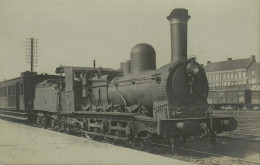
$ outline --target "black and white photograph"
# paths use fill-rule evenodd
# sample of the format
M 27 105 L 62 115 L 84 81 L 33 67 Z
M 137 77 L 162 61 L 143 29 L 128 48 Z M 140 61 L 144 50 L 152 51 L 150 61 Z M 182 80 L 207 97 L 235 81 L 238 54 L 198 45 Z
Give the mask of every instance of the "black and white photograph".
M 255 0 L 0 0 L 0 164 L 9 165 L 160 165 L 260 165 L 260 0 Z

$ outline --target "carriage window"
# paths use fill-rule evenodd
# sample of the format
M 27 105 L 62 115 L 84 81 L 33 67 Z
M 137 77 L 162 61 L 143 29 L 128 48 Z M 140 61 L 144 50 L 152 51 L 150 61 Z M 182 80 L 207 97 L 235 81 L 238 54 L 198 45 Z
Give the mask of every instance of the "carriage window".
M 13 85 L 13 95 L 16 95 L 16 87 L 17 86 Z
M 11 90 L 11 86 L 8 86 L 8 95 L 11 95 L 12 91 Z
M 24 88 L 23 84 L 20 84 L 20 94 L 23 95 L 24 93 Z
M 15 87 L 15 85 L 11 85 L 13 86 L 8 86 L 8 94 L 9 96 L 14 95 L 16 94 Z
M 6 87 L 1 87 L 0 90 L 0 94 L 1 98 L 3 96 L 5 96 L 5 89 L 4 88 Z

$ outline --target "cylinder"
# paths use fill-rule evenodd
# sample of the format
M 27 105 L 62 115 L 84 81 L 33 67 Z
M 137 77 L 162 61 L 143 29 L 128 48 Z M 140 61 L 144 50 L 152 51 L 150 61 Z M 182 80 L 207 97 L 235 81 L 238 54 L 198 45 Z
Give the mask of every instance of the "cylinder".
M 156 55 L 154 48 L 150 45 L 145 43 L 141 43 L 133 47 L 131 51 L 131 73 L 134 74 L 134 75 L 146 70 L 155 70 L 156 68 L 156 60 L 155 53 Z
M 187 60 L 187 23 L 190 17 L 188 14 L 188 10 L 184 9 L 174 9 L 167 18 L 168 19 L 170 23 L 171 39 L 171 63 L 175 63 L 176 61 L 183 60 Z
M 122 71 L 123 76 L 131 73 L 131 65 L 130 60 L 129 60 L 125 62 L 121 62 L 120 64 L 120 68 Z

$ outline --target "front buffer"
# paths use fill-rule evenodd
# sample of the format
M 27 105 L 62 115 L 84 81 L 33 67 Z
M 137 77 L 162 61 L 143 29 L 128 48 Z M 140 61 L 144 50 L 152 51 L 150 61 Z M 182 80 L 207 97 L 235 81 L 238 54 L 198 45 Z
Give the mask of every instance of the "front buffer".
M 193 136 L 198 136 L 202 139 L 210 136 L 212 144 L 215 146 L 216 139 L 215 138 L 216 134 L 219 133 L 226 131 L 232 131 L 236 129 L 237 127 L 237 121 L 235 118 L 231 117 L 204 117 L 200 118 L 178 119 L 170 119 L 158 120 L 157 133 L 160 136 L 164 137 L 169 140 L 172 146 L 172 149 L 177 146 L 186 142 L 187 138 Z

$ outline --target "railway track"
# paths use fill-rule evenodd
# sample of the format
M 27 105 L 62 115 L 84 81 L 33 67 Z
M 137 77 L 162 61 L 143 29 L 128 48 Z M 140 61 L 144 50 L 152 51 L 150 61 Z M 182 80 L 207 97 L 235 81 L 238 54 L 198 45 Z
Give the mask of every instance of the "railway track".
M 227 139 L 242 140 L 256 142 L 260 143 L 260 136 L 254 135 L 256 134 L 252 134 L 236 133 L 232 133 L 229 135 L 222 135 L 224 134 L 216 136 L 219 138 Z
M 220 158 L 221 157 L 225 157 L 228 155 L 225 155 L 213 153 L 201 151 L 187 148 L 180 148 L 180 150 L 191 152 L 193 152 L 206 155 L 218 157 Z M 260 163 L 258 162 L 254 162 L 238 158 L 234 157 L 231 157 L 231 159 L 233 159 L 237 161 L 237 162 L 241 162 L 242 164 L 246 163 L 248 164 L 252 164 L 259 165 Z
M 150 153 L 173 158 L 194 163 L 203 165 L 206 164 L 217 164 L 215 165 L 229 164 L 258 165 L 260 165 L 259 155 L 260 151 L 259 150 L 260 146 L 259 142 L 253 141 L 246 139 L 237 139 L 226 137 L 225 138 L 221 137 L 217 137 L 217 148 L 213 149 L 211 145 L 209 140 L 202 140 L 194 142 L 189 142 L 183 146 L 179 148 L 176 153 L 172 154 L 169 148 L 163 147 L 165 149 L 157 148 Z

